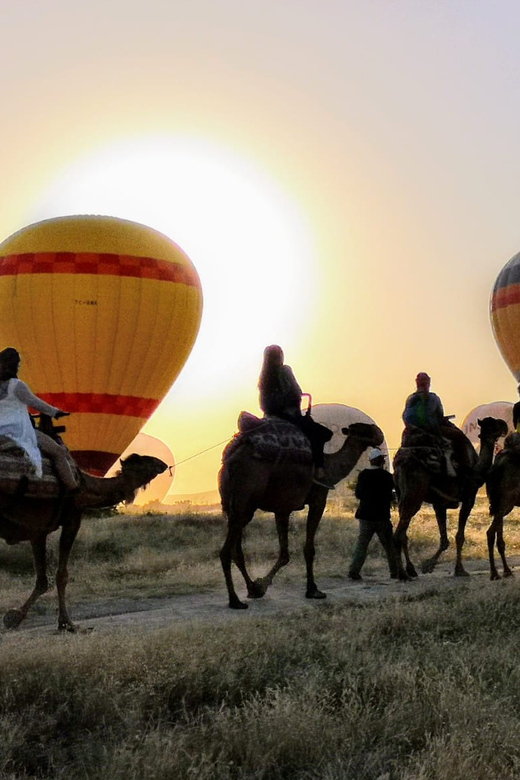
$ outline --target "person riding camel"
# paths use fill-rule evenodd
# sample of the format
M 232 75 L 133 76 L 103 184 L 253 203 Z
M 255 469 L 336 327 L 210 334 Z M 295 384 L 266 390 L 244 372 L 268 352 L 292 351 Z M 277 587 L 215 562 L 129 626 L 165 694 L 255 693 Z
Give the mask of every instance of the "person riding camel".
M 438 395 L 430 391 L 431 379 L 426 372 L 419 372 L 416 377 L 416 391 L 407 397 L 402 418 L 406 428 L 403 433 L 402 446 L 411 446 L 415 429 L 420 429 L 426 431 L 439 439 L 447 440 L 452 450 L 457 469 L 455 469 L 450 459 L 446 457 L 446 465 L 448 476 L 455 476 L 455 472 L 462 474 L 471 468 L 470 453 L 468 449 L 470 445 L 464 433 L 445 416 L 442 402 Z
M 69 493 L 78 489 L 79 482 L 68 459 L 66 449 L 44 433 L 35 429 L 28 411 L 29 407 L 56 419 L 63 417 L 69 414 L 47 403 L 32 393 L 28 386 L 17 377 L 21 359 L 20 355 L 16 349 L 9 347 L 0 352 L 0 435 L 10 438 L 24 450 L 32 465 L 37 478 L 42 478 L 42 452 L 51 458 L 58 476 Z
M 269 345 L 264 351 L 262 368 L 259 379 L 259 405 L 265 415 L 274 416 L 295 424 L 309 440 L 315 467 L 315 477 L 314 482 L 329 489 L 334 489 L 334 485 L 326 484 L 324 471 L 324 444 L 331 439 L 333 434 L 331 430 L 313 420 L 309 414 L 303 414 L 301 410 L 301 401 L 303 393 L 290 366 L 284 363 L 284 352 L 278 345 Z
M 520 434 L 520 400 L 513 405 L 512 414 L 513 422 L 513 426 L 514 432 Z M 520 385 L 518 385 L 518 392 L 520 396 Z

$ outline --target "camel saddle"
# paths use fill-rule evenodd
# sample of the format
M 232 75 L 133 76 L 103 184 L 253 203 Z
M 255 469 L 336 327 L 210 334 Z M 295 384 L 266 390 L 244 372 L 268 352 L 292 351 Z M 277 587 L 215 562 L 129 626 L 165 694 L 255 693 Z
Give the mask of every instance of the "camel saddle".
M 238 427 L 239 431 L 227 445 L 223 454 L 223 461 L 228 458 L 240 447 L 247 444 L 252 450 L 253 456 L 263 460 L 281 462 L 312 463 L 312 453 L 309 440 L 295 424 L 270 415 L 261 419 L 248 412 L 241 412 L 238 419 Z
M 401 446 L 398 450 L 394 459 L 394 465 L 401 465 L 408 461 L 413 460 L 420 462 L 421 465 L 433 474 L 446 474 L 446 465 L 451 453 L 451 448 L 449 442 L 443 438 L 417 428 L 412 428 L 404 432 Z M 449 476 L 455 476 L 454 470 Z
M 0 435 L 0 494 L 11 496 L 16 496 L 39 499 L 57 498 L 62 491 L 62 487 L 55 473 L 50 459 L 42 455 L 43 474 L 41 478 L 36 477 L 33 466 L 23 450 L 12 439 Z

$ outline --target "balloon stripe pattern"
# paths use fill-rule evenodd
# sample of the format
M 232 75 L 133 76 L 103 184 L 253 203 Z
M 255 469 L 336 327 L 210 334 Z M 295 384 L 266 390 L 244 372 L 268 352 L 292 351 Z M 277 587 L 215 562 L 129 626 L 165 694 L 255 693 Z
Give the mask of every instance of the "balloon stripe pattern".
M 20 375 L 36 394 L 52 404 L 73 413 L 67 419 L 65 440 L 79 465 L 92 474 L 105 474 L 134 438 L 163 399 L 188 358 L 196 338 L 202 314 L 202 291 L 197 271 L 183 250 L 166 236 L 146 226 L 112 217 L 78 216 L 50 219 L 27 227 L 0 243 L 0 346 L 14 346 L 23 355 Z
M 142 278 L 148 278 L 194 285 L 198 285 L 198 278 L 181 264 L 161 261 L 154 258 L 147 258 L 108 254 L 57 252 L 55 253 L 28 253 L 3 257 L 0 267 L 0 276 L 47 273 L 79 273 Z
M 512 258 L 503 268 L 496 279 L 490 299 L 490 316 L 492 328 L 496 342 L 504 360 L 517 381 L 520 382 L 520 253 Z

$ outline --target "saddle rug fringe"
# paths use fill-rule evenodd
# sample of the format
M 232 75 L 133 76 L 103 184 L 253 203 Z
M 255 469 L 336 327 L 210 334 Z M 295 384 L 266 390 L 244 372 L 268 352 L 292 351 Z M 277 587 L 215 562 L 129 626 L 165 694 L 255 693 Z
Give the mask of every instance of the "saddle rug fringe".
M 41 478 L 36 477 L 33 465 L 23 449 L 19 447 L 8 437 L 0 436 L 0 493 L 7 495 L 14 495 L 19 491 L 24 497 L 37 498 L 55 498 L 60 494 L 61 490 L 60 482 L 54 472 L 52 464 L 49 458 L 42 456 L 43 473 Z

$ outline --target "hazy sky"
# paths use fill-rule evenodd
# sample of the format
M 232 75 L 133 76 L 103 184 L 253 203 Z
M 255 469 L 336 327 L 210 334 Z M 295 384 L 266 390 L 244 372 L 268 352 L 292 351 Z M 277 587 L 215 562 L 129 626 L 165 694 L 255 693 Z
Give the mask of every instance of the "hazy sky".
M 241 408 L 258 412 L 256 386 L 264 345 L 278 341 L 304 390 L 311 392 L 315 403 L 340 403 L 361 408 L 382 426 L 390 449 L 399 443 L 403 405 L 418 371 L 428 371 L 438 394 L 459 425 L 475 405 L 496 400 L 517 400 L 516 384 L 495 344 L 489 321 L 489 295 L 499 270 L 520 248 L 520 52 L 518 45 L 520 6 L 512 0 L 262 0 L 93 0 L 83 4 L 62 0 L 3 0 L 0 99 L 2 114 L 0 240 L 32 221 L 68 213 L 106 213 L 143 222 L 167 234 L 189 254 L 202 279 L 205 307 L 199 339 L 182 374 L 144 431 L 166 441 L 178 463 L 173 492 L 180 494 L 214 489 L 223 441 L 233 435 Z

